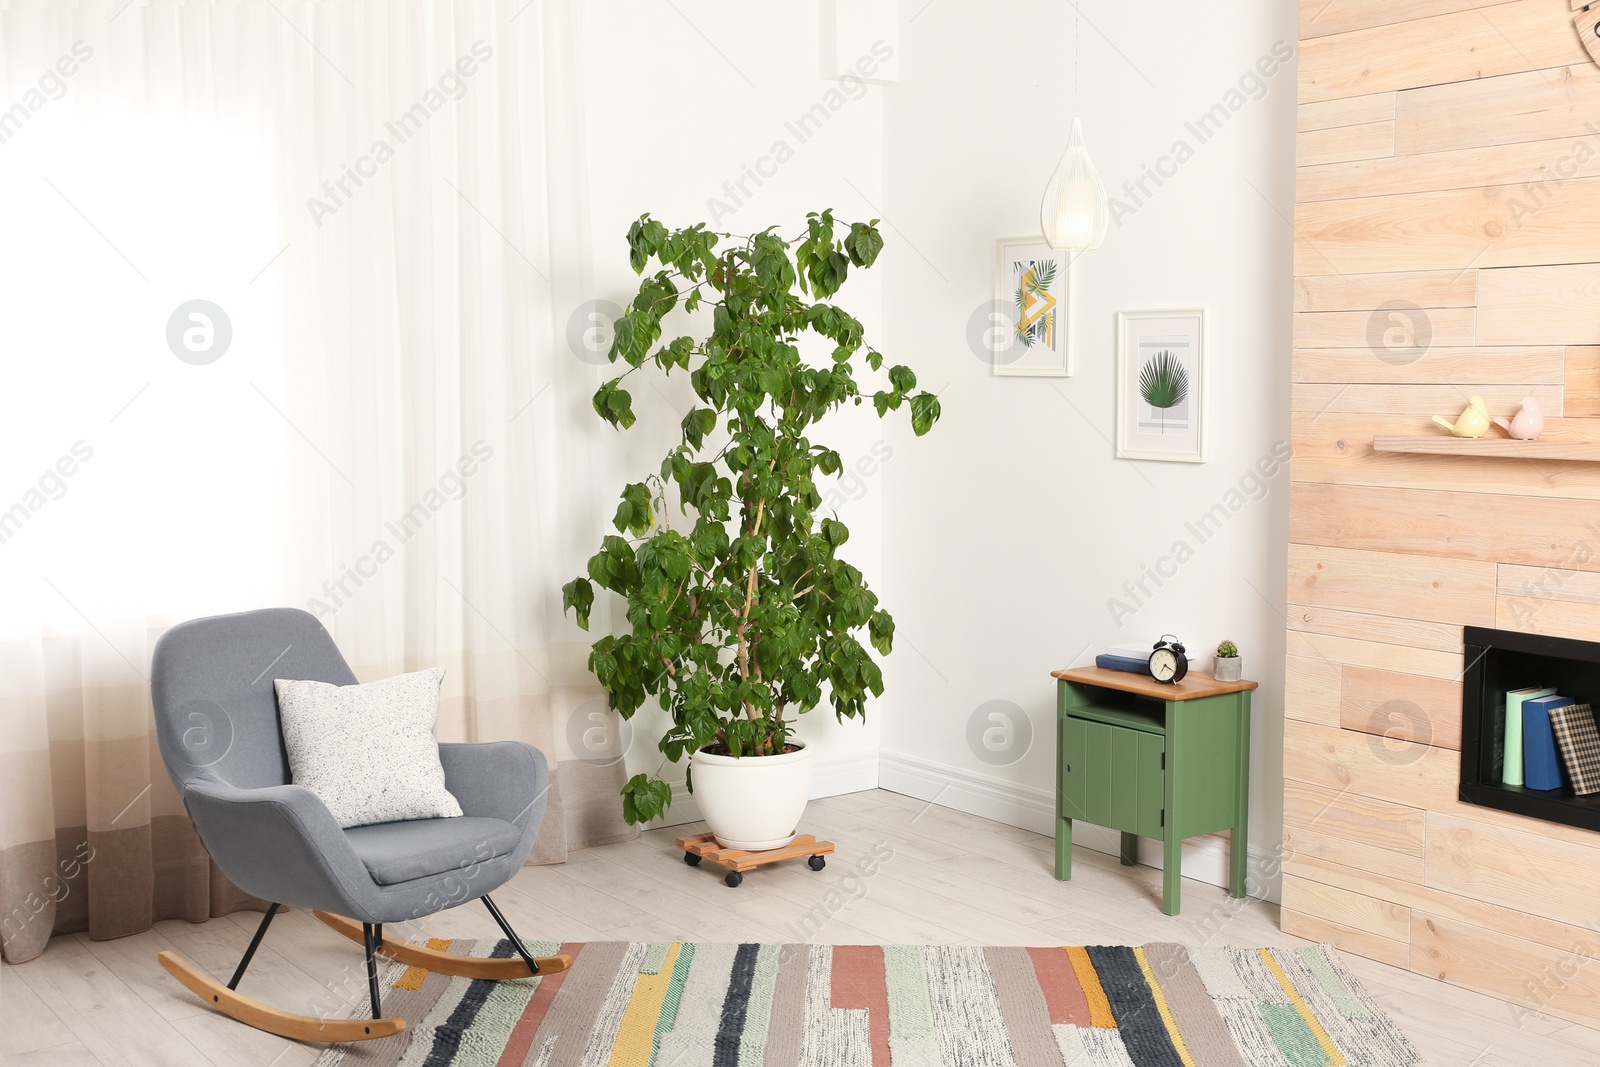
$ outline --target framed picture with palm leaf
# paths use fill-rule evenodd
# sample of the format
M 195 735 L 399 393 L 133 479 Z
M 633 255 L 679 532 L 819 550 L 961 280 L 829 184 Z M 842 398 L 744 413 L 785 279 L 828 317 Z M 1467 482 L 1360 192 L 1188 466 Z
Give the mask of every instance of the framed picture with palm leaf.
M 1191 462 L 1206 462 L 1206 329 L 1204 309 L 1117 312 L 1117 430 L 1116 453 L 1118 458 Z
M 1000 376 L 1033 376 L 1062 377 L 1071 375 L 1066 341 L 1069 275 L 1067 257 L 1035 237 L 1001 238 L 998 243 L 997 291 L 988 326 L 993 374 Z

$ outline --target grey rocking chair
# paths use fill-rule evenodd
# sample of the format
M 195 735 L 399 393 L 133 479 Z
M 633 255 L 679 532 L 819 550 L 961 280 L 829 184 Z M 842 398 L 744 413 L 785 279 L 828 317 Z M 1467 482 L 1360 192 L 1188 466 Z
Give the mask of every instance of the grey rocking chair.
M 560 972 L 571 965 L 569 956 L 533 957 L 488 894 L 513 877 L 529 854 L 545 810 L 550 772 L 540 751 L 519 742 L 438 745 L 447 787 L 459 802 L 465 817 L 403 821 L 342 829 L 315 794 L 291 783 L 273 684 L 275 678 L 306 679 L 347 686 L 357 681 L 326 630 L 312 615 L 296 609 L 270 609 L 189 621 L 167 631 L 156 644 L 152 669 L 152 695 L 161 755 L 203 844 L 221 871 L 242 890 L 271 903 L 230 981 L 224 985 L 172 952 L 161 952 L 160 962 L 178 981 L 228 1017 L 293 1040 L 337 1042 L 386 1037 L 406 1028 L 402 1018 L 383 1018 L 376 957 L 380 954 L 429 971 L 478 979 L 514 979 Z M 235 991 L 277 911 L 285 904 L 311 909 L 319 920 L 364 947 L 372 1020 L 291 1015 Z M 508 958 L 467 957 L 384 936 L 384 924 L 415 920 L 474 899 L 481 899 L 516 953 Z

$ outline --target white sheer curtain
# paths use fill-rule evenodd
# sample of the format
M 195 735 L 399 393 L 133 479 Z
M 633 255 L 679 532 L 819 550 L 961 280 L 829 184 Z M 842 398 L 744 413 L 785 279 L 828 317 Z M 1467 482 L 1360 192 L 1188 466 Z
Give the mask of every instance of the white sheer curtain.
M 440 731 L 446 739 L 520 737 L 540 745 L 560 769 L 536 860 L 558 860 L 569 846 L 620 837 L 620 762 L 584 664 L 586 643 L 560 612 L 560 583 L 580 572 L 601 505 L 588 400 L 599 372 L 570 350 L 567 316 L 588 296 L 581 4 L 269 2 L 154 4 L 0 4 L 0 189 L 6 220 L 0 254 L 5 389 L 0 478 L 0 943 L 12 962 L 38 954 L 51 931 L 118 937 L 170 916 L 197 919 L 248 903 L 210 868 L 162 771 L 150 732 L 148 648 L 165 625 L 197 615 L 287 603 L 318 612 L 362 679 L 438 664 L 448 668 Z

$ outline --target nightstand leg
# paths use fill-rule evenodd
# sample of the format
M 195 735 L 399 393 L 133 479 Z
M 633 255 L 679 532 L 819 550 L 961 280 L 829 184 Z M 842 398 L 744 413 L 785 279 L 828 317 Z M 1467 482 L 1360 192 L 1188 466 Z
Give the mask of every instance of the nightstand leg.
M 1163 896 L 1162 911 L 1168 915 L 1178 915 L 1180 908 L 1181 857 L 1182 839 L 1175 836 L 1169 828 L 1168 835 L 1163 839 L 1164 851 Z
M 1120 858 L 1122 865 L 1131 866 L 1137 864 L 1138 846 L 1138 835 L 1127 832 L 1121 832 Z
M 1058 817 L 1055 846 L 1055 879 L 1060 880 L 1070 880 L 1071 876 L 1072 819 L 1065 817 Z
M 1236 696 L 1239 703 L 1238 722 L 1235 819 L 1230 842 L 1230 896 L 1237 898 L 1246 897 L 1248 847 L 1250 736 L 1250 694 L 1246 692 Z

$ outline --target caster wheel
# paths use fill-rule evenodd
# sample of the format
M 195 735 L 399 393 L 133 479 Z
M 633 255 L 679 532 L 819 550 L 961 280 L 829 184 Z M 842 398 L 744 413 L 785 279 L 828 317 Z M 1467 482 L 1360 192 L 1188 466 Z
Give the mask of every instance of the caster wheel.
M 684 857 L 684 862 L 688 865 L 693 866 L 697 866 L 702 862 L 702 857 L 690 852 L 685 852 Z
M 742 883 L 743 875 L 739 872 L 735 871 L 731 871 L 724 877 L 725 884 L 730 887 L 737 887 Z
M 821 871 L 825 866 L 825 857 L 821 855 L 813 855 L 807 861 L 808 867 L 813 871 Z

